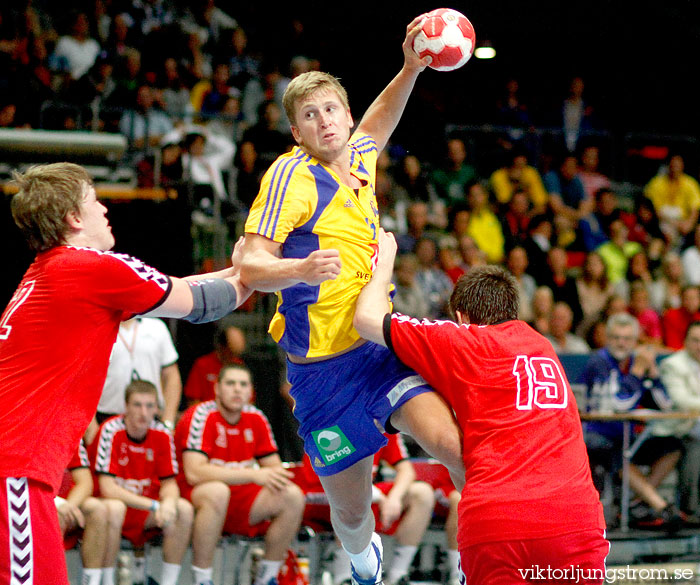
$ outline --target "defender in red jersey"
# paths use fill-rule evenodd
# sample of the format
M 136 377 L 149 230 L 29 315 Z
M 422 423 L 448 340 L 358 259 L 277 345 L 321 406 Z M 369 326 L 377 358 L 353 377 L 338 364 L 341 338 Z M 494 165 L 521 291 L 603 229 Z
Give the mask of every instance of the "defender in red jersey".
M 91 180 L 85 169 L 67 162 L 34 167 L 15 178 L 20 190 L 12 199 L 12 215 L 37 255 L 0 319 L 0 446 L 0 490 L 4 504 L 0 506 L 0 585 L 33 579 L 35 583 L 66 585 L 68 581 L 58 521 L 53 500 L 69 460 L 96 410 L 107 369 L 109 357 L 120 322 L 138 314 L 184 318 L 194 322 L 217 319 L 231 311 L 250 295 L 238 278 L 239 245 L 232 258 L 233 268 L 212 274 L 181 279 L 169 277 L 129 256 L 107 252 L 115 245 L 104 207 L 98 200 Z
M 463 570 L 468 584 L 526 582 L 519 570 L 534 566 L 557 568 L 578 567 L 588 583 L 602 583 L 609 545 L 604 536 L 605 525 L 597 491 L 592 483 L 578 410 L 563 369 L 550 343 L 518 318 L 518 295 L 512 276 L 502 268 L 491 266 L 475 268 L 459 279 L 449 303 L 457 321 L 419 321 L 406 316 L 389 314 L 386 293 L 390 282 L 396 245 L 392 235 L 381 233 L 379 265 L 358 300 L 354 324 L 363 337 L 386 345 L 403 361 L 424 377 L 453 407 L 462 430 L 466 485 L 459 506 L 459 546 Z
M 64 545 L 67 551 L 72 548 L 81 540 L 80 552 L 83 565 L 83 585 L 100 585 L 104 573 L 106 582 L 114 582 L 115 560 L 120 547 L 121 529 L 127 507 L 119 500 L 109 500 L 93 497 L 94 485 L 87 451 L 82 439 L 68 466 L 59 493 L 55 500 L 61 530 L 64 536 Z
M 270 425 L 262 412 L 249 404 L 253 389 L 249 370 L 243 365 L 229 364 L 221 369 L 215 388 L 215 400 L 201 403 L 187 410 L 176 427 L 176 446 L 182 469 L 178 478 L 183 495 L 193 503 L 196 512 L 193 535 L 193 570 L 196 585 L 210 582 L 215 549 L 222 532 L 250 536 L 265 535 L 265 555 L 259 565 L 253 585 L 267 585 L 275 579 L 300 526 L 305 501 L 300 489 L 290 481 L 292 474 L 283 468 Z
M 160 530 L 163 534 L 163 571 L 159 584 L 164 585 L 175 585 L 179 576 L 181 561 L 189 545 L 193 519 L 192 505 L 181 497 L 176 480 L 177 468 L 173 438 L 165 425 L 154 418 L 158 408 L 156 387 L 148 381 L 134 380 L 125 390 L 125 414 L 109 419 L 102 424 L 97 438 L 91 445 L 94 470 L 97 477 L 101 497 L 119 500 L 128 506 L 121 534 L 137 546 L 142 545 Z

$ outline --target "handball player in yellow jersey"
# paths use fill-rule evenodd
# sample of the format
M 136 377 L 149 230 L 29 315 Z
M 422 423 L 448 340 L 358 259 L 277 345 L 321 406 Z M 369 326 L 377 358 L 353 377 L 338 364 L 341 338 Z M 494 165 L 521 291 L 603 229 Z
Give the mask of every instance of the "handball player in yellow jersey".
M 377 259 L 379 219 L 374 189 L 377 154 L 385 147 L 402 114 L 417 77 L 431 59 L 420 59 L 411 47 L 424 15 L 409 23 L 403 44 L 404 62 L 401 70 L 370 106 L 351 137 L 352 120 L 346 92 L 335 77 L 314 71 L 294 78 L 284 94 L 284 105 L 298 146 L 275 161 L 262 179 L 261 187 L 246 223 L 241 278 L 248 287 L 278 293 L 277 311 L 270 325 L 270 334 L 288 354 L 288 378 L 304 445 L 330 501 L 332 525 L 352 560 L 352 580 L 359 585 L 381 583 L 381 542 L 375 531 L 371 505 L 372 455 L 387 442 L 381 432 L 406 432 L 448 467 L 457 485 L 463 484 L 460 435 L 450 409 L 420 376 L 399 362 L 386 348 L 360 338 L 352 323 L 356 301 L 363 286 L 369 281 Z

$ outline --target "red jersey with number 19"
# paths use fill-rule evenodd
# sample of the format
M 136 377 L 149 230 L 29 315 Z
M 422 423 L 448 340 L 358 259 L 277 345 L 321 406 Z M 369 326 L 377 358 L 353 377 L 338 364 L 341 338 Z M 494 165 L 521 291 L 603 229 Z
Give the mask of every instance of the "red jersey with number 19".
M 2 450 L 0 461 L 0 477 L 27 477 L 49 485 L 56 491 L 67 465 L 96 409 L 106 374 L 111 350 L 117 335 L 119 323 L 133 315 L 150 311 L 162 303 L 170 291 L 171 283 L 169 278 L 129 256 L 87 248 L 61 246 L 39 254 L 28 270 L 0 320 L 0 443 Z
M 463 433 L 463 455 L 467 480 L 459 508 L 459 549 L 485 542 L 542 538 L 605 527 L 599 496 L 593 485 L 577 407 L 563 369 L 550 343 L 523 321 L 511 321 L 489 326 L 459 325 L 448 321 L 428 322 L 395 314 L 386 319 L 384 329 L 387 343 L 401 360 L 426 379 L 448 402 L 454 410 Z

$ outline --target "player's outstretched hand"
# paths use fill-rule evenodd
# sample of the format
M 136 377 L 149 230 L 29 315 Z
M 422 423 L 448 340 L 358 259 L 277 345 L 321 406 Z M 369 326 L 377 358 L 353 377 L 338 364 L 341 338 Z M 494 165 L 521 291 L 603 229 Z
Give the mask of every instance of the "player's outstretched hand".
M 333 280 L 340 274 L 341 268 L 341 262 L 338 250 L 332 249 L 327 249 L 323 250 L 317 250 L 313 252 L 306 257 L 301 264 L 301 268 L 300 281 L 311 286 L 315 286 L 327 280 Z
M 414 41 L 421 29 L 422 24 L 426 17 L 426 14 L 421 14 L 412 20 L 407 27 L 407 33 L 404 41 L 402 47 L 404 53 L 405 67 L 422 71 L 433 61 L 429 55 L 421 59 L 413 48 Z
M 390 278 L 392 273 L 397 249 L 397 244 L 394 235 L 390 232 L 386 232 L 383 228 L 379 228 L 378 235 L 378 244 L 379 248 L 378 261 L 374 273 Z

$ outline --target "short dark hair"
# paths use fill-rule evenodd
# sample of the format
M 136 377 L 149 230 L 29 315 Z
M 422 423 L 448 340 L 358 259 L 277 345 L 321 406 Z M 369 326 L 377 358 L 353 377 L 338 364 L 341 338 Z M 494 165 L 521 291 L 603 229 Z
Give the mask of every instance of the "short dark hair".
M 455 286 L 450 299 L 450 308 L 454 314 L 457 310 L 468 319 L 470 323 L 477 325 L 488 325 L 518 319 L 519 297 L 514 277 L 504 268 L 494 265 L 471 268 L 468 273 L 460 277 Z
M 125 390 L 125 402 L 127 405 L 134 394 L 150 394 L 158 400 L 158 394 L 156 386 L 149 381 L 137 379 L 131 381 Z
M 217 379 L 217 383 L 221 381 L 226 371 L 233 369 L 242 371 L 248 373 L 252 381 L 252 374 L 249 368 L 242 364 L 232 363 L 228 363 L 223 365 L 219 372 Z

